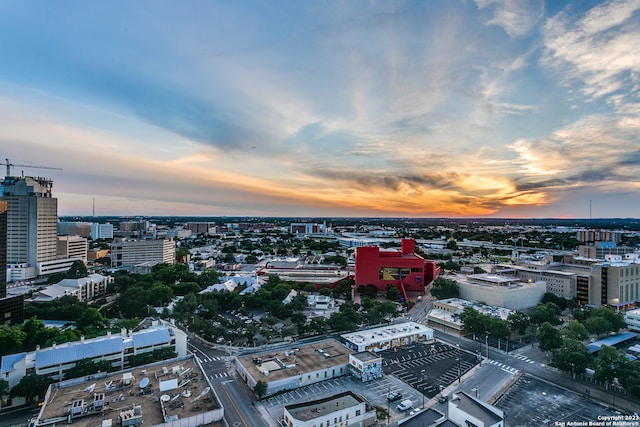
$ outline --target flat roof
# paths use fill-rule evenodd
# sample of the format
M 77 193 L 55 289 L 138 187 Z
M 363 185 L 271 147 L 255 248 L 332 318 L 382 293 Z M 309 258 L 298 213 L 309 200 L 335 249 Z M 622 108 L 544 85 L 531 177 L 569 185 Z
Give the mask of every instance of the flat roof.
M 472 301 L 456 298 L 449 298 L 447 299 L 434 301 L 434 307 L 432 311 L 436 311 L 434 317 L 439 317 L 438 315 L 442 310 L 435 307 L 439 305 L 445 305 L 455 307 L 462 312 L 465 307 L 469 306 L 482 313 L 505 320 L 514 311 L 504 307 L 496 306 L 491 306 Z M 456 313 L 451 313 L 452 315 Z
M 352 357 L 356 358 L 361 361 L 366 362 L 375 360 L 382 359 L 382 357 L 377 355 L 376 354 L 369 351 L 362 351 L 364 352 L 359 352 L 352 355 Z
M 327 367 L 345 365 L 349 364 L 349 355 L 354 353 L 349 349 L 334 339 L 329 339 L 287 350 L 266 352 L 239 357 L 239 361 L 254 379 L 263 379 L 268 382 L 310 372 Z
M 339 410 L 359 405 L 359 404 L 365 401 L 357 395 L 350 391 L 348 391 L 324 399 L 320 399 L 313 401 L 289 405 L 284 407 L 294 419 L 301 421 L 305 421 L 325 416 Z
M 458 392 L 450 402 L 464 412 L 475 418 L 483 421 L 484 425 L 492 425 L 504 419 L 502 415 L 501 417 L 498 412 L 503 412 L 496 408 L 495 411 L 493 411 L 464 392 Z
M 354 332 L 341 335 L 342 338 L 357 345 L 366 345 L 382 341 L 387 341 L 421 333 L 433 333 L 433 329 L 427 327 L 417 322 L 406 322 L 397 324 L 385 326 L 377 328 Z
M 67 417 L 75 402 L 85 401 L 77 405 L 83 414 L 72 418 L 73 427 L 94 427 L 102 425 L 103 421 L 110 419 L 113 426 L 118 425 L 117 419 L 121 412 L 130 410 L 135 406 L 140 406 L 144 425 L 149 426 L 165 423 L 161 404 L 162 400 L 167 417 L 176 416 L 180 419 L 221 408 L 209 386 L 206 376 L 192 357 L 168 360 L 152 365 L 148 365 L 108 374 L 96 375 L 90 380 L 80 378 L 67 387 L 66 382 L 51 384 L 49 397 L 44 404 L 38 417 L 39 423 L 61 419 L 55 424 L 67 424 Z M 95 395 L 103 395 L 104 411 L 92 411 L 89 406 L 94 403 Z M 143 391 L 142 386 L 144 377 L 149 384 Z M 130 385 L 124 379 L 131 375 Z
M 627 331 L 613 336 L 611 336 L 587 345 L 588 350 L 592 353 L 599 351 L 603 345 L 610 346 L 614 346 L 634 338 L 638 336 L 636 333 Z

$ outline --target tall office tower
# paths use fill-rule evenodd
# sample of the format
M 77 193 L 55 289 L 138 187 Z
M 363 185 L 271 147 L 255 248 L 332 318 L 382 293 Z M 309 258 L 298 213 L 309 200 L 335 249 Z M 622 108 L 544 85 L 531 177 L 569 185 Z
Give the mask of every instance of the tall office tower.
M 52 180 L 44 178 L 6 176 L 3 185 L 3 194 L 1 200 L 7 201 L 7 255 L 6 262 L 9 266 L 16 265 L 24 265 L 30 272 L 23 278 L 31 278 L 37 275 L 38 263 L 55 260 L 57 256 L 57 199 L 52 197 Z
M 12 296 L 7 297 L 6 274 L 7 232 L 7 201 L 0 201 L 0 324 L 5 324 L 10 325 L 22 323 L 24 319 L 24 295 Z

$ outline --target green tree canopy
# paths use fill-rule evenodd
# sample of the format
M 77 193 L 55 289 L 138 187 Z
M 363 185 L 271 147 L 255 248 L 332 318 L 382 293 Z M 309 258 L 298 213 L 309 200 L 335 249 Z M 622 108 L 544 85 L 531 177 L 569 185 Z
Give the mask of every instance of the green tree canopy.
M 536 338 L 538 339 L 539 345 L 540 350 L 545 351 L 550 351 L 559 348 L 563 343 L 561 334 L 559 330 L 548 322 L 544 322 L 540 327 L 539 332 Z
M 566 338 L 558 349 L 553 350 L 553 355 L 552 364 L 559 369 L 568 372 L 576 374 L 580 374 L 584 373 L 586 369 L 592 361 L 592 355 L 582 342 L 572 338 Z
M 25 397 L 27 402 L 31 402 L 35 397 L 44 395 L 50 382 L 46 377 L 35 374 L 27 374 L 22 378 L 18 384 L 11 388 L 10 393 L 10 397 Z
M 566 337 L 567 338 L 580 341 L 583 341 L 589 338 L 589 334 L 585 326 L 576 320 L 570 320 L 564 332 Z
M 400 293 L 399 289 L 396 287 L 392 285 L 387 285 L 386 292 L 386 299 L 390 301 L 395 301 L 395 302 L 399 301 Z
M 585 327 L 588 332 L 592 334 L 596 334 L 598 336 L 607 332 L 612 329 L 612 325 L 606 318 L 602 317 L 597 317 L 591 316 L 585 323 Z
M 554 303 L 549 302 L 544 304 L 539 304 L 532 308 L 529 314 L 529 317 L 532 324 L 537 325 L 541 325 L 546 322 L 550 323 L 552 325 L 559 325 L 561 322 L 559 318 L 561 313 L 561 309 Z
M 615 347 L 607 346 L 602 346 L 594 363 L 594 371 L 595 369 L 594 379 L 608 383 L 613 383 L 615 378 L 620 378 L 621 373 L 628 371 L 628 366 L 631 362 L 627 358 L 625 353 L 616 349 Z
M 255 385 L 253 390 L 259 401 L 266 394 L 267 390 L 267 385 L 264 381 L 260 380 L 258 380 Z
M 450 298 L 459 297 L 459 289 L 458 285 L 456 281 L 451 279 L 446 279 L 439 277 L 433 283 L 431 290 L 431 295 L 438 299 L 443 299 Z
M 87 277 L 88 273 L 85 263 L 81 260 L 76 260 L 78 261 L 74 261 L 69 270 L 67 271 L 66 276 L 67 278 L 76 279 Z
M 508 314 L 507 320 L 509 327 L 512 333 L 516 333 L 521 336 L 525 334 L 528 327 L 530 323 L 529 316 L 522 312 L 516 311 Z

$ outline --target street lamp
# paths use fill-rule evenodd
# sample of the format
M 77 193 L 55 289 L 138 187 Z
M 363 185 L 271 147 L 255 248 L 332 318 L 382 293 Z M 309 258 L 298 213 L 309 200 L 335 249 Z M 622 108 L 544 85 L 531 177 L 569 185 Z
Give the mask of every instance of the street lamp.
M 457 347 L 457 353 L 458 371 L 458 384 L 462 383 L 461 382 L 461 360 L 460 345 L 458 342 Z
M 424 388 L 424 384 L 422 384 L 420 388 L 422 396 L 422 409 L 424 409 L 425 405 L 425 399 Z M 425 371 L 424 369 L 420 371 L 421 375 L 421 380 L 425 381 L 424 380 L 424 375 Z
M 490 334 L 490 332 L 487 332 L 485 336 L 486 352 L 486 356 L 489 361 L 489 352 L 488 337 Z

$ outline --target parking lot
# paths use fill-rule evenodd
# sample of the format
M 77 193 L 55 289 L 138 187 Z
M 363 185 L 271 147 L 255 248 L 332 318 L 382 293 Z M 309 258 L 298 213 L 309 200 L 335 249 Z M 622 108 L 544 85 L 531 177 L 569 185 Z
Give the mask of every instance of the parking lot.
M 393 351 L 379 352 L 383 359 L 384 378 L 363 383 L 350 376 L 345 376 L 317 383 L 264 399 L 261 403 L 273 419 L 277 422 L 282 418 L 285 405 L 319 399 L 349 390 L 362 395 L 374 406 L 381 408 L 388 408 L 393 418 L 404 415 L 397 407 L 401 400 L 410 399 L 414 408 L 420 407 L 427 401 L 440 392 L 440 387 L 444 388 L 458 379 L 458 365 L 461 376 L 477 364 L 477 356 L 460 350 L 456 347 L 438 342 L 434 344 L 412 344 Z M 401 399 L 388 403 L 387 397 L 390 392 L 402 394 Z
M 413 344 L 394 350 L 385 351 L 379 353 L 383 358 L 383 370 L 386 375 L 393 375 L 425 395 L 429 399 L 435 396 L 443 389 L 447 387 L 472 368 L 478 363 L 478 355 L 470 354 L 446 343 L 437 342 L 433 344 Z
M 494 404 L 508 415 L 506 421 L 509 426 L 537 427 L 548 425 L 553 426 L 557 422 L 574 422 L 578 424 L 585 421 L 587 426 L 589 421 L 597 421 L 599 416 L 618 415 L 619 413 L 584 396 L 536 379 L 525 374 Z

